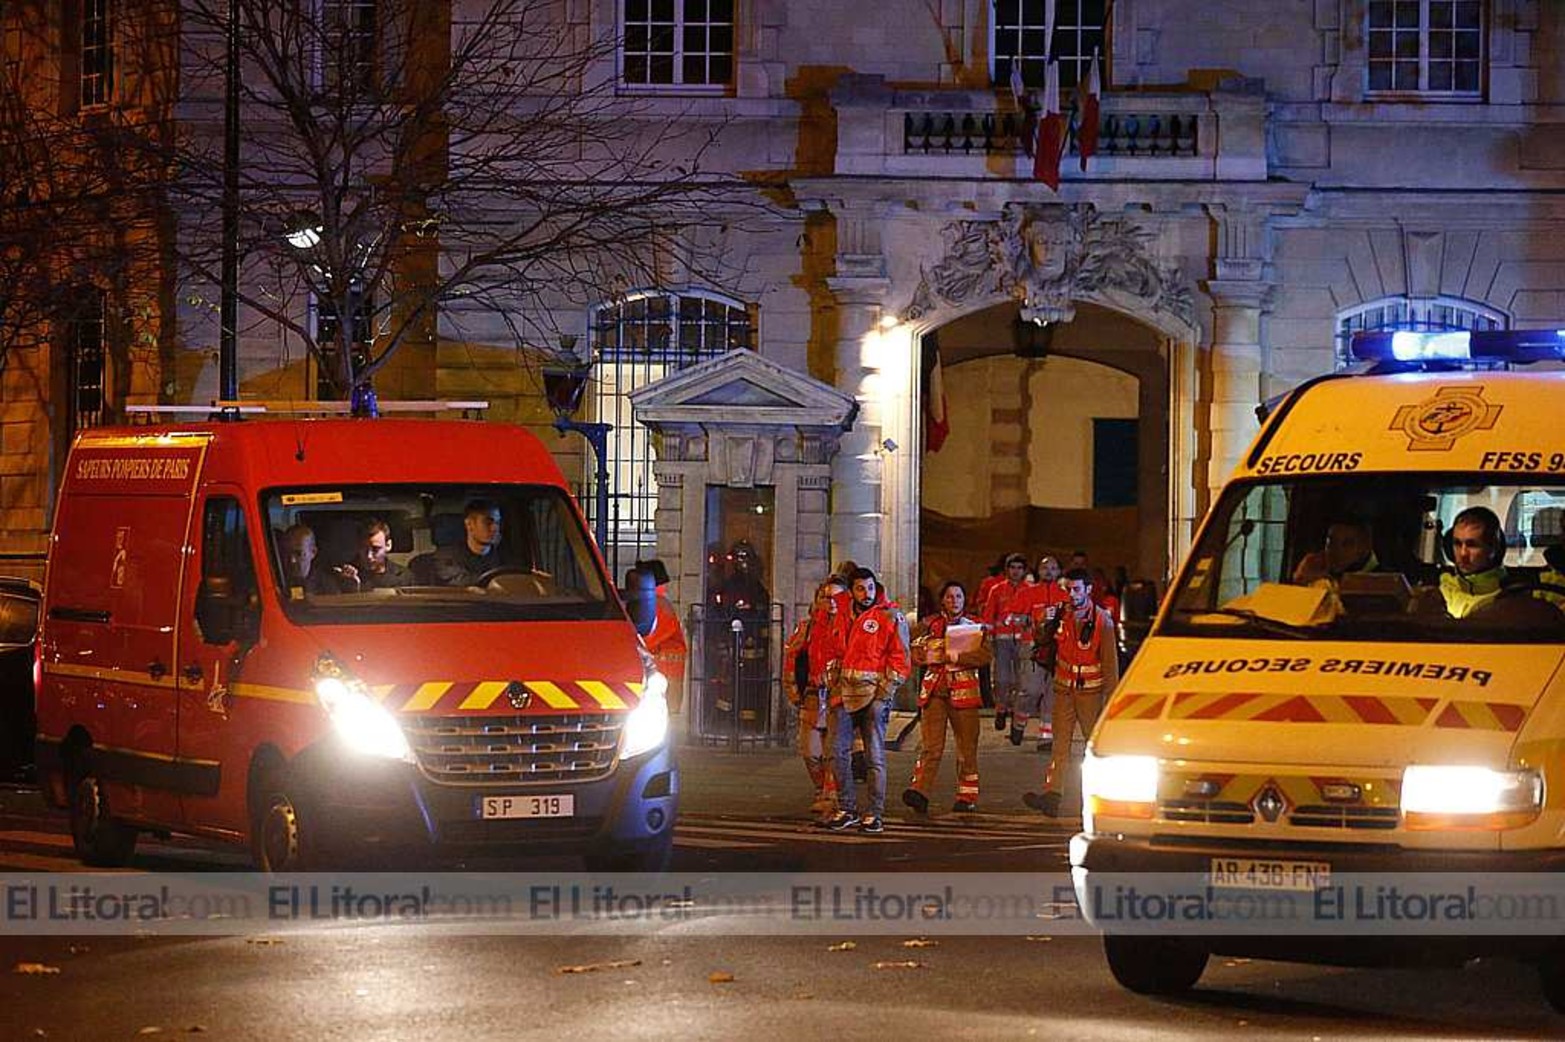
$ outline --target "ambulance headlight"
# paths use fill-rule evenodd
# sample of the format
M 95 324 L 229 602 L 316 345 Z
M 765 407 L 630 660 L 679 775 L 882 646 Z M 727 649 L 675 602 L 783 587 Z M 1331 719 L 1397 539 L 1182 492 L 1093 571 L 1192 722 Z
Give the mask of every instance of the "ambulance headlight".
M 1149 819 L 1153 817 L 1158 791 L 1159 768 L 1157 757 L 1128 755 L 1097 756 L 1089 751 L 1084 759 L 1082 771 L 1084 826 L 1090 832 L 1092 819 L 1097 815 Z
M 340 738 L 350 749 L 363 754 L 414 763 L 414 757 L 402 728 L 391 712 L 374 699 L 359 681 L 335 676 L 325 676 L 316 678 L 315 689 L 318 700 L 329 716 Z
M 1527 823 L 1537 816 L 1543 800 L 1542 778 L 1532 770 L 1500 771 L 1474 766 L 1413 765 L 1405 768 L 1402 781 L 1401 808 L 1406 826 L 1411 829 L 1494 829 L 1513 828 Z
M 626 716 L 623 723 L 620 754 L 621 758 L 631 758 L 661 746 L 666 741 L 669 725 L 669 711 L 666 697 L 668 686 L 667 679 L 655 668 L 645 674 L 639 702 Z

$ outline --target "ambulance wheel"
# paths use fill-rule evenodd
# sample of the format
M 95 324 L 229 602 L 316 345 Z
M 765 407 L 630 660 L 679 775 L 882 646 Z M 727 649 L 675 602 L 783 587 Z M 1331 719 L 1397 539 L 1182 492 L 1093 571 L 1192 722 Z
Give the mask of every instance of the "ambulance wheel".
M 1545 998 L 1555 1012 L 1565 1014 L 1565 954 L 1555 954 L 1541 961 L 1538 965 L 1539 980 Z
M 263 790 L 255 805 L 252 827 L 252 842 L 253 858 L 258 871 L 280 873 L 307 871 L 313 868 L 311 845 L 295 801 L 284 786 L 270 786 Z
M 597 873 L 659 873 L 667 871 L 672 860 L 673 837 L 671 831 L 650 845 L 626 850 L 586 855 L 583 860 L 587 871 Z
M 74 780 L 69 796 L 69 816 L 74 852 L 85 865 L 96 867 L 120 867 L 126 864 L 132 855 L 138 839 L 137 831 L 112 818 L 102 783 L 95 775 L 84 774 Z
M 1187 941 L 1150 937 L 1108 934 L 1104 938 L 1104 948 L 1110 971 L 1120 985 L 1135 993 L 1149 995 L 1176 995 L 1187 991 L 1194 986 L 1204 971 L 1210 955 L 1206 950 Z

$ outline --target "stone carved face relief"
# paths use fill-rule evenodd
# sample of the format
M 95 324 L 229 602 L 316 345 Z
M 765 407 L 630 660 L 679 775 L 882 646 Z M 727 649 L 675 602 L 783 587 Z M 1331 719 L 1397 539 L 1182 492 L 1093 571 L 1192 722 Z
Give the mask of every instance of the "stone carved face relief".
M 1030 268 L 1028 281 L 1035 283 L 1056 281 L 1065 275 L 1072 235 L 1069 223 L 1061 216 L 1057 218 L 1030 217 L 1023 222 L 1022 233 Z

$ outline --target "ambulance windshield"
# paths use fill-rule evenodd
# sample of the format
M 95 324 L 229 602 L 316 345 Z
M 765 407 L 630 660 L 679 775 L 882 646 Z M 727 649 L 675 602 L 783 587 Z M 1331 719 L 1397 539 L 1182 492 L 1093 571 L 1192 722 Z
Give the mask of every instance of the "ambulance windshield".
M 621 617 L 618 602 L 610 593 L 575 510 L 562 490 L 548 487 L 507 485 L 341 485 L 328 487 L 273 489 L 262 494 L 262 509 L 268 521 L 273 573 L 286 612 L 301 623 L 539 620 L 585 620 Z
M 1160 632 L 1173 635 L 1267 639 L 1281 638 L 1419 642 L 1565 643 L 1565 478 L 1533 480 L 1492 475 L 1382 474 L 1239 483 L 1225 491 L 1175 590 Z

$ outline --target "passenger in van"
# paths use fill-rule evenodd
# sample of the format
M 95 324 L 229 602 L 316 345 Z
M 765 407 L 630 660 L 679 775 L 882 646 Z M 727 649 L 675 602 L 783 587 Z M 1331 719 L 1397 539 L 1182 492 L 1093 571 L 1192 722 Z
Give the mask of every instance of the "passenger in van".
M 1366 522 L 1351 520 L 1341 520 L 1329 524 L 1322 550 L 1306 554 L 1299 562 L 1293 574 L 1293 583 L 1297 585 L 1310 585 L 1321 580 L 1338 581 L 1344 574 L 1377 571 L 1380 566 L 1374 551 L 1373 528 Z
M 412 577 L 407 569 L 389 557 L 393 544 L 389 525 L 383 519 L 373 518 L 365 523 L 360 530 L 359 549 L 355 560 L 336 569 L 341 591 L 348 593 L 404 587 L 412 584 Z
M 289 588 L 290 599 L 298 599 L 307 596 L 338 592 L 338 587 L 330 571 L 325 568 L 315 569 L 314 564 L 318 553 L 316 537 L 312 529 L 304 523 L 295 523 L 284 532 L 281 542 L 286 581 Z
M 458 544 L 440 547 L 434 553 L 428 569 L 435 584 L 455 586 L 475 585 L 484 574 L 500 565 L 498 549 L 502 536 L 502 517 L 500 507 L 487 499 L 473 499 L 466 504 L 463 511 L 464 540 Z

